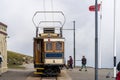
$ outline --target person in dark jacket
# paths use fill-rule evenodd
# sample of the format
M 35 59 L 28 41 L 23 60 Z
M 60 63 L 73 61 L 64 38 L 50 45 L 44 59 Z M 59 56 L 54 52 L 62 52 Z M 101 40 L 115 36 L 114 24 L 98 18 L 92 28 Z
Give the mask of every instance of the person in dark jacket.
M 120 61 L 117 65 L 117 68 L 118 72 L 116 76 L 116 80 L 120 80 Z
M 2 56 L 0 51 L 0 77 L 2 74 L 2 60 L 3 62 Z
M 73 69 L 72 63 L 73 65 L 73 60 L 71 56 L 69 56 L 69 68 Z
M 86 72 L 87 70 L 86 66 L 87 60 L 85 57 L 86 56 L 83 56 L 81 62 L 82 60 L 82 64 L 81 69 L 79 69 L 79 71 L 83 71 L 82 70 L 84 67 Z

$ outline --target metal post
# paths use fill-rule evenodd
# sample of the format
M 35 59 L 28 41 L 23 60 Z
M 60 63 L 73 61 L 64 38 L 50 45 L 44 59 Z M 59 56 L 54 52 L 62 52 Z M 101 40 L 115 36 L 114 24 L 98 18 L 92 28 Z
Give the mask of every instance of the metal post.
M 62 37 L 62 28 L 60 28 L 60 37 Z
M 36 27 L 36 37 L 38 37 L 38 27 Z
M 75 55 L 75 21 L 73 21 L 73 25 L 74 29 L 73 28 L 74 34 L 73 33 L 74 37 L 73 35 L 74 38 L 74 69 L 75 67 L 75 63 L 76 65 L 75 60 L 76 60 Z
M 98 42 L 99 40 L 98 44 L 99 48 L 98 49 L 98 53 L 99 59 L 98 62 L 99 60 L 98 64 L 99 62 L 98 68 L 99 68 L 103 67 L 101 65 L 101 55 L 102 57 L 101 50 L 101 35 L 102 31 L 101 30 L 102 28 L 101 27 L 102 15 L 102 0 L 100 2 L 100 25 L 97 26 L 99 26 L 98 30 L 99 28 L 99 33 L 97 34 L 99 34 L 98 38 L 99 38 Z
M 98 5 L 97 0 L 95 0 L 95 80 L 98 80 Z
M 114 79 L 116 76 L 116 23 L 115 25 L 116 19 L 116 0 L 114 0 L 114 11 L 113 9 L 114 13 L 114 19 L 113 28 L 114 26 L 113 33 L 113 56 L 114 54 L 113 58 L 114 68 Z

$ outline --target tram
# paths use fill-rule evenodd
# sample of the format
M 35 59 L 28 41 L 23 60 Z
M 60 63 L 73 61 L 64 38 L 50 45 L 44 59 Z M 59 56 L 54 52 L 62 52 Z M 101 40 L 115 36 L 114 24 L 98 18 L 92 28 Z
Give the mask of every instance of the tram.
M 35 72 L 34 72 L 35 74 L 46 75 L 58 75 L 61 71 L 61 70 L 65 63 L 64 62 L 64 47 L 65 39 L 62 34 L 62 29 L 65 22 L 65 18 L 64 14 L 62 13 L 64 12 L 58 11 L 37 11 L 34 15 L 32 19 L 33 22 L 36 28 L 36 37 L 34 37 L 33 42 L 33 48 L 34 64 Z M 60 21 L 60 20 L 55 21 L 55 18 L 51 20 L 50 19 L 48 20 L 39 20 L 39 19 L 35 20 L 35 16 L 36 18 L 39 17 L 35 15 L 39 15 L 37 14 L 44 14 L 45 18 L 47 14 L 50 15 L 51 13 L 53 17 L 53 14 L 57 14 L 58 19 L 59 18 L 58 14 L 59 14 L 64 18 L 62 18 L 64 21 Z M 38 20 L 38 23 L 35 23 L 35 21 L 36 21 Z

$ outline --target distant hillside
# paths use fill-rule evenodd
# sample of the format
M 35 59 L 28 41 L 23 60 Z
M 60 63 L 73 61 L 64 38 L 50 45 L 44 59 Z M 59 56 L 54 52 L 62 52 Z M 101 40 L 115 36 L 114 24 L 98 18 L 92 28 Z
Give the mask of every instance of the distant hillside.
M 33 57 L 19 53 L 11 51 L 7 51 L 8 59 L 7 57 L 8 65 L 21 65 L 25 63 L 31 63 L 33 61 Z

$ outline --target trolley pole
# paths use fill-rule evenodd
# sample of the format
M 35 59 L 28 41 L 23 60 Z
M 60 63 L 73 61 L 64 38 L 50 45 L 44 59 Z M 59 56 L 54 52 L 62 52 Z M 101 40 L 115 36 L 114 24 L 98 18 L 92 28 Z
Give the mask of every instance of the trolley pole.
M 95 0 L 95 80 L 98 80 L 98 5 L 97 0 Z
M 38 28 L 40 27 L 36 27 L 36 37 L 38 37 Z
M 74 34 L 73 32 L 74 42 L 73 43 L 74 45 L 74 69 L 76 65 L 75 64 L 76 64 L 75 61 L 76 60 L 75 55 L 75 21 L 73 21 L 73 25 L 74 29 L 73 27 Z

